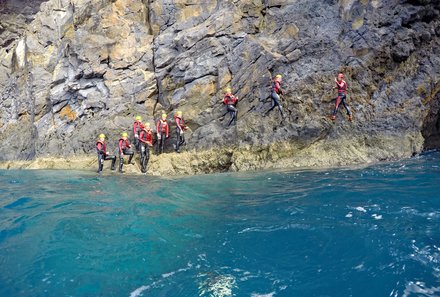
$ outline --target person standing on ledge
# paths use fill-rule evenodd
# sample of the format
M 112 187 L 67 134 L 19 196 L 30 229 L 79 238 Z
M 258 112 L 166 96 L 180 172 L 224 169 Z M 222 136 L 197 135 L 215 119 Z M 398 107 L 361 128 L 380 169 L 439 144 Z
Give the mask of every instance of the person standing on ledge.
M 284 93 L 281 87 L 282 78 L 282 74 L 277 74 L 273 80 L 271 89 L 272 107 L 263 115 L 265 116 L 276 107 L 278 107 L 281 115 L 284 120 L 285 117 L 280 101 L 280 96 Z
M 233 121 L 236 126 L 236 124 L 238 111 L 236 106 L 238 102 L 238 98 L 233 95 L 231 91 L 232 91 L 231 88 L 227 88 L 226 91 L 226 93 L 223 99 L 223 103 L 227 106 L 227 112 L 231 113 L 230 114 L 230 119 L 228 124 L 228 128 L 232 123 Z
M 139 153 L 140 150 L 140 143 L 138 139 L 139 139 L 139 134 L 141 130 L 142 129 L 143 129 L 142 119 L 139 115 L 135 117 L 135 121 L 133 125 L 134 141 L 133 141 L 136 148 Z
M 182 115 L 182 111 L 177 111 L 176 115 L 174 116 L 176 125 L 176 142 L 175 151 L 178 153 L 180 153 L 180 146 L 184 144 L 185 142 L 184 134 L 184 130 L 186 130 L 186 126 Z
M 156 126 L 157 138 L 157 146 L 156 150 L 157 154 L 163 153 L 165 138 L 169 138 L 169 126 L 167 120 L 167 114 L 163 113 L 160 120 L 158 121 Z
M 146 122 L 143 126 L 143 127 L 140 132 L 139 139 L 140 143 L 141 157 L 140 161 L 142 174 L 147 172 L 147 166 L 149 161 L 150 155 L 150 148 L 153 144 L 152 134 L 152 130 L 150 127 L 150 123 Z
M 129 155 L 128 165 L 129 164 L 133 164 L 131 163 L 134 153 L 131 149 L 131 145 L 128 140 L 128 133 L 124 132 L 121 134 L 121 138 L 119 140 L 119 172 L 122 173 L 122 169 L 124 161 L 123 156 L 124 155 Z
M 340 73 L 339 73 L 337 78 L 335 78 L 335 80 L 336 86 L 333 88 L 338 90 L 338 97 L 336 98 L 335 107 L 333 113 L 331 117 L 331 120 L 336 120 L 336 115 L 338 111 L 340 104 L 342 103 L 345 108 L 347 112 L 349 122 L 350 121 L 352 121 L 352 114 L 346 102 L 346 96 L 348 88 L 346 81 L 344 79 L 344 74 Z
M 98 174 L 100 174 L 103 169 L 104 161 L 105 160 L 110 160 L 112 161 L 111 166 L 111 170 L 115 170 L 115 168 L 116 156 L 110 155 L 106 147 L 105 136 L 104 134 L 100 134 L 96 143 L 96 147 L 98 156 Z

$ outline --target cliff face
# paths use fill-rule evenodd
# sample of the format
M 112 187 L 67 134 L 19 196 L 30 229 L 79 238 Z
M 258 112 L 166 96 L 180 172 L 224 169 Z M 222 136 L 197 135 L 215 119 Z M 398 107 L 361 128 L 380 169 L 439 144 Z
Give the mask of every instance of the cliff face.
M 26 10 L 19 1 L 2 0 L 0 32 L 3 42 L 0 49 L 1 131 L 0 158 L 4 160 L 30 159 L 48 154 L 62 156 L 93 153 L 96 134 L 105 133 L 114 147 L 121 131 L 130 129 L 135 115 L 141 115 L 153 124 L 163 110 L 173 115 L 176 109 L 182 110 L 191 130 L 186 136 L 188 150 L 215 151 L 225 159 L 215 170 L 238 170 L 290 166 L 337 165 L 404 157 L 427 148 L 438 148 L 440 143 L 439 113 L 440 37 L 440 3 L 435 0 L 327 0 L 243 0 L 219 1 L 161 0 L 72 0 L 28 1 Z M 343 71 L 350 88 L 348 100 L 355 116 L 350 124 L 342 110 L 334 124 L 328 118 L 334 105 L 333 79 L 338 71 Z M 261 116 L 270 106 L 270 79 L 277 73 L 283 74 L 283 83 L 286 93 L 282 100 L 289 117 L 283 122 L 276 109 L 267 117 Z M 229 85 L 240 99 L 237 127 L 225 129 L 228 118 L 221 103 L 224 91 Z M 212 163 L 187 153 L 182 162 L 195 168 Z M 151 165 L 159 168 L 165 157 Z M 167 149 L 172 152 L 172 138 Z

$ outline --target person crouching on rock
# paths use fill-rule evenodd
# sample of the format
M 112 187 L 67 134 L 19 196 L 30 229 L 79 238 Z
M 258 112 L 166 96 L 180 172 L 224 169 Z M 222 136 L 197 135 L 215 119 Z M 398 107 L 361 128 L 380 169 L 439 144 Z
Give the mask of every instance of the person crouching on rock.
M 147 172 L 147 166 L 149 161 L 150 155 L 150 148 L 153 144 L 152 134 L 152 130 L 150 127 L 150 123 L 145 123 L 142 128 L 140 132 L 139 138 L 140 144 L 141 158 L 140 160 L 142 174 Z
M 165 138 L 169 138 L 169 126 L 167 120 L 167 114 L 163 113 L 160 120 L 158 121 L 156 126 L 157 136 L 157 146 L 156 150 L 157 154 L 163 153 Z
M 177 112 L 174 117 L 176 125 L 176 140 L 175 151 L 178 153 L 180 153 L 180 146 L 184 144 L 185 143 L 184 132 L 187 128 L 185 124 L 185 123 L 184 119 L 182 115 L 182 111 L 177 111 Z
M 238 111 L 236 106 L 238 102 L 238 98 L 233 95 L 231 91 L 232 91 L 231 88 L 227 88 L 226 91 L 226 93 L 223 99 L 223 103 L 225 104 L 227 108 L 227 112 L 231 113 L 230 114 L 230 119 L 228 125 L 229 128 L 233 121 L 235 125 L 236 123 L 237 117 L 237 113 Z
M 333 88 L 338 90 L 338 97 L 336 98 L 335 107 L 333 113 L 331 117 L 331 121 L 336 119 L 336 115 L 340 105 L 342 103 L 345 108 L 347 112 L 349 122 L 350 121 L 352 121 L 352 114 L 346 102 L 346 96 L 348 88 L 346 81 L 344 79 L 344 74 L 340 73 L 339 73 L 337 78 L 335 78 L 335 80 L 336 86 Z
M 96 143 L 96 148 L 98 156 L 98 173 L 100 174 L 103 169 L 104 161 L 105 160 L 110 160 L 112 161 L 111 166 L 111 170 L 115 170 L 115 168 L 116 156 L 110 155 L 106 147 L 105 136 L 104 134 L 100 134 Z
M 283 109 L 280 102 L 280 97 L 283 93 L 281 86 L 282 79 L 282 75 L 281 74 L 277 74 L 273 80 L 271 90 L 272 107 L 265 113 L 265 116 L 277 106 L 279 110 L 282 117 L 284 118 L 284 114 Z
M 138 140 L 141 129 L 143 129 L 142 119 L 139 115 L 135 117 L 135 121 L 133 125 L 134 141 L 133 141 L 136 148 L 139 153 L 140 148 L 140 144 L 139 140 Z
M 131 163 L 134 153 L 131 149 L 131 145 L 128 140 L 128 133 L 124 132 L 123 132 L 120 139 L 119 140 L 119 172 L 122 173 L 122 169 L 124 161 L 123 156 L 124 155 L 129 155 L 128 165 L 129 164 L 133 164 Z

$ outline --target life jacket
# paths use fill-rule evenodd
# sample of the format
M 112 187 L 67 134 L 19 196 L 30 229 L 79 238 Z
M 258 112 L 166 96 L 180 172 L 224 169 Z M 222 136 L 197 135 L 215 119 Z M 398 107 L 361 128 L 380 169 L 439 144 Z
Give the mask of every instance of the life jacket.
M 123 150 L 128 149 L 130 144 L 129 143 L 128 139 L 124 140 L 125 139 L 121 138 L 119 140 L 119 145 L 120 153 L 124 152 L 123 151 Z
M 106 151 L 106 146 L 105 142 L 102 142 L 98 140 L 96 143 L 96 148 L 98 153 L 102 153 L 105 154 L 107 150 Z
M 167 120 L 164 120 L 160 119 L 157 124 L 157 130 L 158 134 L 160 132 L 166 132 L 167 135 L 168 133 L 169 128 L 168 125 Z
M 223 103 L 227 105 L 235 105 L 237 102 L 238 101 L 236 97 L 230 93 L 226 93 L 223 100 Z
M 343 80 L 342 79 L 341 83 L 336 83 L 337 87 L 338 93 L 341 93 L 346 94 L 347 90 L 347 83 Z
M 152 143 L 152 130 L 150 129 L 147 130 L 145 127 L 140 131 L 140 140 L 143 142 L 148 142 Z
M 280 87 L 281 82 L 281 78 L 276 78 L 273 80 L 272 87 L 272 91 L 276 93 L 276 94 L 280 94 L 281 92 L 281 85 Z
M 139 134 L 140 130 L 144 128 L 144 126 L 141 121 L 135 121 L 133 125 L 133 130 L 134 134 Z
M 183 117 L 182 118 L 176 115 L 174 115 L 175 122 L 177 127 L 180 127 L 182 130 L 186 128 L 185 123 Z

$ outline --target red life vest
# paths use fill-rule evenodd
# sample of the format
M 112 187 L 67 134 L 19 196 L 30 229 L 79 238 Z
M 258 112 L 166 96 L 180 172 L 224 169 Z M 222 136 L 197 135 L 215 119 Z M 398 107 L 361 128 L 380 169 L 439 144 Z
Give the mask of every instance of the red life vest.
M 181 118 L 176 115 L 174 117 L 176 124 L 176 126 L 182 130 L 184 130 L 186 128 L 183 117 Z
M 151 129 L 147 130 L 148 129 L 144 128 L 140 131 L 140 138 L 139 138 L 141 142 L 145 143 L 150 142 L 148 143 L 152 143 L 152 131 Z
M 106 154 L 107 150 L 106 151 L 106 146 L 105 142 L 102 142 L 98 140 L 96 143 L 96 148 L 98 153 L 102 153 Z
M 341 93 L 346 94 L 347 90 L 347 83 L 343 80 L 339 83 L 340 82 L 336 82 L 338 93 Z
M 167 120 L 164 120 L 160 119 L 157 124 L 157 131 L 158 133 L 163 132 L 165 132 L 167 136 L 169 132 L 169 128 L 168 125 Z
M 119 141 L 119 150 L 120 154 L 122 154 L 124 149 L 126 149 L 130 148 L 130 144 L 127 138 L 125 141 L 123 138 L 120 138 Z
M 281 78 L 276 78 L 273 80 L 272 87 L 272 91 L 276 93 L 276 94 L 280 94 L 281 92 L 281 85 L 280 87 L 281 82 Z
M 227 105 L 234 105 L 236 104 L 238 100 L 235 96 L 230 93 L 226 93 L 223 100 L 223 103 Z
M 133 125 L 133 130 L 134 134 L 139 134 L 140 130 L 144 128 L 144 126 L 141 121 L 135 121 Z

